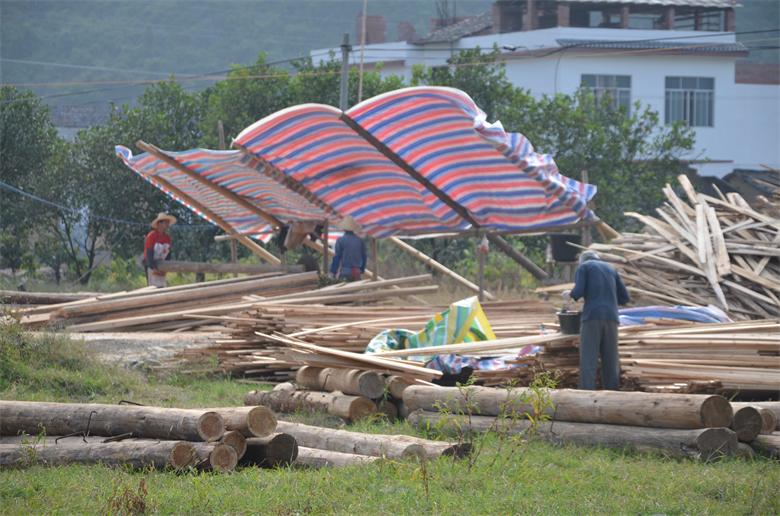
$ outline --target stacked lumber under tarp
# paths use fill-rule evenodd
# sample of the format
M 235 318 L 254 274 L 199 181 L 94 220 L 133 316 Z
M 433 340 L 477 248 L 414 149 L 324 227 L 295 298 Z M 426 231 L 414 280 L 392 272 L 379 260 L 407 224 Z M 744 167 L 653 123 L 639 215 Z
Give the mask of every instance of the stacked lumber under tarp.
M 447 307 L 424 305 L 388 306 L 327 306 L 326 298 L 316 304 L 294 305 L 283 299 L 272 303 L 260 302 L 247 309 L 216 318 L 225 326 L 224 333 L 229 333 L 229 337 L 216 339 L 214 347 L 183 351 L 179 357 L 188 362 L 197 362 L 208 356 L 217 355 L 221 371 L 273 382 L 282 382 L 292 380 L 298 367 L 306 363 L 299 354 L 295 357 L 285 339 L 337 350 L 360 353 L 374 336 L 386 329 L 403 328 L 418 332 L 436 314 Z M 500 338 L 516 337 L 538 334 L 541 327 L 557 329 L 553 314 L 554 305 L 539 301 L 501 301 L 482 304 L 495 334 Z M 413 282 L 418 284 L 430 276 L 412 277 Z M 314 361 L 316 357 L 308 356 L 309 360 Z
M 80 404 L 14 401 L 0 401 L 0 468 L 21 467 L 37 464 L 58 465 L 76 463 L 116 465 L 125 465 L 136 468 L 148 467 L 179 470 L 191 467 L 219 471 L 233 470 L 254 441 L 267 439 L 275 434 L 277 423 L 274 413 L 265 407 L 233 407 L 210 409 L 183 409 L 130 405 Z
M 739 194 L 731 193 L 715 198 L 696 192 L 686 176 L 679 176 L 686 198 L 679 197 L 669 184 L 663 189 L 667 202 L 657 209 L 658 218 L 632 213 L 626 213 L 645 225 L 645 233 L 626 233 L 607 244 L 593 244 L 590 248 L 600 252 L 604 260 L 611 262 L 618 268 L 634 299 L 658 303 L 702 306 L 713 305 L 722 309 L 734 319 L 756 319 L 780 316 L 780 221 L 764 207 L 750 206 Z
M 408 418 L 411 423 L 421 428 L 436 429 L 452 434 L 491 431 L 508 434 L 520 434 L 553 442 L 659 452 L 670 456 L 708 459 L 723 455 L 753 455 L 753 442 L 757 452 L 772 454 L 773 429 L 772 411 L 749 405 L 732 406 L 725 398 L 716 395 L 674 394 L 608 391 L 501 389 L 474 386 L 457 388 L 410 386 L 403 392 L 404 403 L 410 411 Z
M 333 467 L 371 463 L 381 458 L 426 460 L 445 456 L 462 457 L 470 452 L 470 445 L 423 439 L 405 435 L 375 435 L 279 421 L 269 407 L 252 406 L 205 409 L 183 409 L 126 405 L 80 404 L 10 401 L 0 401 L 0 468 L 21 468 L 39 464 L 56 466 L 76 463 L 176 470 L 194 469 L 226 472 L 245 465 L 272 468 L 291 465 L 310 467 Z

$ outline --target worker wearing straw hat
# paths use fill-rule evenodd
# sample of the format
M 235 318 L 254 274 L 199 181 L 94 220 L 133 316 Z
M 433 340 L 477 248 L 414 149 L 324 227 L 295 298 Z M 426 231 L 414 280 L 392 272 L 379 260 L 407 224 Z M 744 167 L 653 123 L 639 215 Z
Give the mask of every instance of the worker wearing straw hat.
M 365 243 L 356 233 L 360 228 L 358 224 L 351 216 L 347 215 L 342 221 L 340 225 L 345 232 L 337 241 L 335 247 L 335 251 L 330 270 L 331 275 L 339 279 L 349 281 L 356 281 L 361 279 L 361 274 L 365 272 L 367 257 Z
M 169 227 L 176 223 L 176 218 L 169 214 L 160 212 L 151 224 L 152 230 L 146 235 L 144 246 L 144 264 L 146 272 L 148 285 L 162 288 L 167 286 L 166 277 L 165 272 L 160 271 L 158 267 L 159 262 L 163 261 L 169 258 L 172 244 L 172 240 L 170 236 L 167 232 Z

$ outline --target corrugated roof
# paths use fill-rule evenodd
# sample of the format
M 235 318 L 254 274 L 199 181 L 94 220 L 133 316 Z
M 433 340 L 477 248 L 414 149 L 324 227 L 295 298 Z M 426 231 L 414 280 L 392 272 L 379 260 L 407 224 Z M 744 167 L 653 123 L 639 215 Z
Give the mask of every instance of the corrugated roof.
M 749 49 L 739 42 L 727 43 L 715 43 L 711 42 L 693 43 L 682 43 L 667 41 L 646 41 L 636 40 L 630 41 L 608 40 L 566 39 L 557 39 L 557 43 L 563 47 L 589 49 L 646 50 L 654 49 L 663 50 L 674 50 L 689 53 L 747 53 Z

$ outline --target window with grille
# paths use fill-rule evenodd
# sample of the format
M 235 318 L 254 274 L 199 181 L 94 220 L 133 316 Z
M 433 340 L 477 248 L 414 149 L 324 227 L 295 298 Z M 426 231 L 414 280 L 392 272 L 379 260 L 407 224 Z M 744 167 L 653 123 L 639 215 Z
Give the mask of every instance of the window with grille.
M 614 109 L 625 108 L 626 112 L 630 114 L 631 100 L 631 76 L 625 75 L 607 75 L 583 74 L 581 78 L 581 85 L 592 91 L 600 103 L 605 97 L 609 99 L 610 106 Z
M 665 92 L 665 120 L 667 124 L 682 120 L 692 127 L 712 127 L 714 123 L 714 78 L 692 77 L 666 77 Z

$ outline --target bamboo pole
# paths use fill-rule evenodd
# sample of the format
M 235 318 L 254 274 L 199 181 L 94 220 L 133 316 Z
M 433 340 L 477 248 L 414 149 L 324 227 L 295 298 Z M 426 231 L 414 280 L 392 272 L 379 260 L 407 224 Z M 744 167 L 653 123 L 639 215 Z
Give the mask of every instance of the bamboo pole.
M 480 291 L 480 287 L 464 278 L 442 264 L 436 261 L 432 258 L 426 255 L 400 239 L 396 237 L 389 237 L 387 240 L 408 254 L 427 266 L 440 272 L 446 275 L 470 290 L 478 294 Z M 484 296 L 488 299 L 492 300 L 496 297 L 488 291 L 484 291 Z

